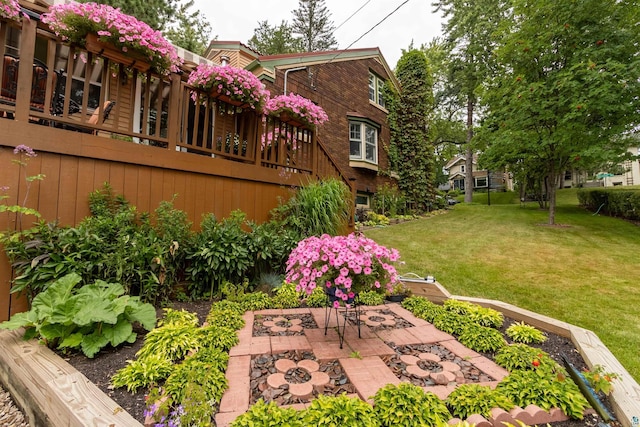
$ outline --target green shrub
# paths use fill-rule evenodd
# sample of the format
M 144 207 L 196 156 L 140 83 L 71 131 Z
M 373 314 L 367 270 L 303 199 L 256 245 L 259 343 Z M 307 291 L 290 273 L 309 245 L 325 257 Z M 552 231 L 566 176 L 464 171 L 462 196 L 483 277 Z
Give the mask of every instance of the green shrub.
M 580 189 L 577 194 L 580 205 L 591 211 L 595 211 L 609 215 L 623 218 L 631 220 L 636 220 L 640 219 L 640 190 L 624 188 L 610 188 L 604 189 L 600 188 L 588 189 Z
M 283 283 L 280 287 L 276 289 L 276 294 L 271 300 L 271 304 L 270 304 L 272 308 L 294 308 L 299 307 L 300 303 L 300 297 L 296 289 L 296 285 L 292 283 Z
M 443 304 L 444 308 L 450 311 L 461 315 L 468 316 L 470 320 L 482 326 L 497 328 L 501 327 L 505 318 L 499 311 L 483 307 L 479 305 L 465 301 L 463 301 L 452 299 L 448 299 Z
M 243 328 L 245 324 L 245 321 L 242 314 L 235 310 L 231 308 L 219 308 L 214 310 L 211 310 L 207 316 L 206 321 L 210 326 L 216 326 L 223 325 L 233 330 L 239 330 Z
M 162 318 L 158 322 L 158 327 L 167 326 L 190 326 L 195 327 L 199 326 L 199 321 L 198 317 L 195 313 L 189 312 L 183 309 L 181 310 L 177 310 L 169 308 L 163 308 L 164 314 Z
M 458 337 L 458 341 L 462 344 L 471 349 L 478 352 L 495 352 L 506 345 L 506 342 L 501 332 L 495 329 L 475 324 L 465 326 L 462 332 Z
M 304 425 L 315 426 L 348 426 L 371 427 L 377 427 L 381 425 L 376 416 L 372 407 L 365 402 L 357 398 L 350 398 L 343 394 L 337 397 L 332 397 L 321 395 L 314 399 L 304 413 L 303 420 Z
M 274 402 L 266 403 L 261 399 L 250 407 L 248 411 L 238 417 L 231 423 L 231 427 L 302 427 L 307 425 L 302 423 L 301 416 L 302 414 L 296 410 L 291 408 L 283 408 L 279 406 Z
M 246 294 L 245 294 L 238 300 L 241 306 L 243 311 L 253 311 L 260 310 L 268 308 L 271 302 L 269 295 L 263 292 L 258 291 Z
M 510 372 L 517 370 L 540 370 L 552 373 L 563 369 L 545 352 L 537 348 L 531 347 L 525 344 L 512 344 L 505 346 L 498 350 L 495 356 L 495 362 Z
M 462 384 L 453 390 L 446 400 L 447 405 L 454 417 L 465 419 L 474 414 L 480 414 L 486 418 L 490 417 L 492 409 L 497 407 L 509 411 L 514 405 L 510 400 L 488 386 L 484 386 L 477 384 Z
M 241 283 L 249 269 L 253 268 L 255 260 L 249 250 L 249 235 L 242 227 L 246 215 L 240 211 L 233 211 L 229 217 L 218 222 L 213 214 L 206 215 L 201 223 L 201 231 L 195 238 L 195 242 L 191 252 L 186 256 L 190 263 L 186 270 L 191 280 L 190 289 L 191 296 L 207 296 L 212 297 L 217 294 L 221 285 L 226 281 L 234 283 Z
M 305 300 L 307 307 L 326 307 L 328 304 L 328 298 L 322 286 L 318 286 L 314 288 L 311 294 L 307 296 L 304 292 L 302 297 L 306 296 Z
M 143 346 L 135 355 L 140 359 L 144 359 L 152 355 L 158 355 L 173 362 L 181 360 L 192 350 L 199 348 L 198 333 L 199 329 L 196 316 L 194 321 L 193 314 L 186 312 L 181 312 L 167 308 L 166 311 L 169 321 L 151 331 L 145 336 L 145 340 Z
M 411 297 L 407 298 L 402 302 L 402 306 L 408 310 L 417 317 L 432 323 L 434 322 L 435 318 L 445 313 L 445 308 L 430 301 L 424 297 L 416 296 Z
M 116 372 L 111 379 L 111 383 L 115 388 L 126 387 L 128 392 L 134 393 L 140 388 L 147 387 L 156 384 L 165 379 L 172 373 L 174 366 L 172 362 L 161 355 L 156 355 L 152 354 L 145 358 L 129 361 L 127 365 Z
M 515 322 L 506 329 L 506 335 L 511 338 L 514 342 L 527 344 L 534 343 L 541 343 L 546 341 L 547 337 L 543 332 L 532 326 L 528 325 L 523 322 Z
M 198 386 L 202 388 L 206 397 L 205 402 L 209 402 L 210 405 L 219 403 L 224 392 L 228 387 L 228 382 L 223 371 L 216 369 L 209 363 L 190 357 L 180 364 L 175 366 L 172 373 L 167 379 L 164 386 L 166 392 L 174 402 L 181 402 L 185 399 L 187 390 L 190 387 Z
M 518 406 L 524 408 L 528 405 L 533 404 L 546 411 L 556 407 L 560 408 L 568 417 L 582 419 L 584 411 L 589 405 L 577 386 L 568 376 L 551 374 L 543 370 L 517 370 L 512 372 L 499 383 L 496 389 Z
M 76 289 L 82 278 L 77 274 L 71 273 L 54 282 L 35 297 L 29 311 L 16 314 L 8 321 L 0 323 L 0 328 L 12 330 L 25 327 L 24 339 L 38 337 L 50 347 L 62 350 L 69 348 L 81 350 L 87 357 L 92 358 L 104 347 L 108 345 L 115 347 L 125 342 L 133 343 L 137 335 L 133 330 L 133 323 L 138 322 L 147 330 L 153 329 L 156 321 L 155 309 L 150 304 L 142 303 L 139 298 L 124 295 L 124 288 L 119 284 L 100 281 Z
M 447 422 L 452 417 L 445 405 L 433 392 L 426 392 L 420 387 L 407 382 L 397 385 L 389 384 L 378 390 L 374 397 L 374 409 L 376 417 L 384 427 L 404 426 L 408 427 L 417 426 L 432 426 Z
M 384 295 L 378 292 L 371 290 L 373 291 L 366 291 L 360 292 L 356 298 L 356 301 L 360 304 L 367 306 L 375 306 L 384 304 Z
M 475 325 L 468 316 L 463 315 L 450 311 L 444 311 L 437 315 L 432 322 L 435 327 L 442 331 L 459 337 L 467 328 Z
M 404 213 L 406 205 L 406 199 L 405 197 L 396 185 L 392 185 L 386 183 L 378 187 L 372 201 L 372 207 L 377 213 L 391 217 L 395 217 L 396 215 Z

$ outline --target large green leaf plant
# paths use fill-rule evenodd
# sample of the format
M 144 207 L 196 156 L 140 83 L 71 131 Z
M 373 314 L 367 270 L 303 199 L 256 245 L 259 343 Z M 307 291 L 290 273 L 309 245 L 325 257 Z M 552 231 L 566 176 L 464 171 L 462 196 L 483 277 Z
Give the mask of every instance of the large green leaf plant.
M 133 323 L 138 322 L 147 330 L 153 329 L 156 321 L 156 312 L 151 304 L 141 302 L 139 297 L 126 295 L 123 286 L 117 283 L 109 283 L 99 280 L 92 284 L 77 287 L 82 278 L 76 273 L 71 273 L 54 282 L 44 291 L 38 294 L 33 300 L 30 311 L 16 314 L 8 321 L 0 323 L 0 328 L 12 330 L 25 327 L 24 339 L 30 339 L 36 337 L 42 340 L 47 346 L 61 350 L 70 349 L 81 350 L 87 357 L 92 358 L 104 347 L 110 344 L 114 347 L 126 342 L 133 343 L 137 336 L 133 329 Z

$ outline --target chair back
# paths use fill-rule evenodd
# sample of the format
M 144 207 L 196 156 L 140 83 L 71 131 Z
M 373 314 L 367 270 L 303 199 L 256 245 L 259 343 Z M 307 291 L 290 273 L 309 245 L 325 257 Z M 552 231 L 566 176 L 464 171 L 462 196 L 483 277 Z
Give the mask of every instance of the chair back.
M 5 99 L 15 101 L 17 96 L 18 68 L 19 62 L 18 58 L 8 54 L 4 54 L 3 66 L 2 83 L 0 91 L 0 97 Z

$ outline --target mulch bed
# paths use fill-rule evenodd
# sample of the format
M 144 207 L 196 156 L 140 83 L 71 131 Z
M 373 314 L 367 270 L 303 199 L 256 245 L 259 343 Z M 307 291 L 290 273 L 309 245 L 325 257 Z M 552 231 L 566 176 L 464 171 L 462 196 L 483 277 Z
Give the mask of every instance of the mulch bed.
M 124 346 L 117 349 L 109 348 L 103 350 L 94 359 L 88 359 L 82 354 L 62 356 L 73 366 L 83 374 L 135 418 L 142 421 L 145 408 L 145 390 L 141 390 L 136 393 L 129 393 L 123 388 L 113 390 L 110 385 L 110 378 L 119 369 L 126 366 L 128 360 L 134 360 L 136 352 L 142 347 L 144 332 L 140 331 L 138 339 L 133 345 Z M 535 345 L 548 353 L 561 363 L 560 354 L 566 354 L 570 360 L 579 370 L 586 367 L 585 363 L 569 339 L 552 334 L 548 334 L 548 338 L 546 342 L 540 345 Z M 339 372 L 341 368 L 336 361 L 331 364 L 325 364 L 320 368 L 326 370 L 334 382 L 333 387 L 326 387 L 325 394 L 339 394 L 343 392 L 351 393 L 353 389 L 344 375 Z M 211 307 L 211 301 L 200 301 L 184 303 L 175 302 L 171 306 L 175 309 L 184 309 L 197 314 L 202 323 L 206 317 Z M 596 427 L 601 420 L 598 416 L 587 414 L 583 420 L 572 420 L 552 424 L 553 427 Z M 260 370 L 269 368 L 263 367 L 275 363 L 275 355 L 263 355 L 264 359 L 257 363 Z M 287 396 L 286 389 L 283 394 L 271 397 L 277 401 L 297 403 Z M 262 372 L 253 374 L 257 377 L 252 379 L 252 390 L 259 390 L 259 386 L 253 388 L 254 382 L 259 383 L 263 376 Z M 502 333 L 513 321 L 506 318 Z M 609 427 L 619 427 L 621 423 L 611 422 Z M 162 310 L 158 310 L 158 316 L 162 316 Z M 252 396 L 252 404 L 257 397 Z M 284 357 L 299 357 L 288 355 Z
M 392 343 L 387 343 L 396 353 L 396 355 L 388 356 L 383 359 L 395 375 L 402 381 L 411 383 L 418 386 L 432 386 L 436 385 L 432 379 L 428 378 L 420 378 L 406 371 L 407 364 L 401 361 L 400 356 L 405 355 L 410 355 L 417 356 L 421 353 L 430 353 L 438 356 L 441 361 L 447 361 L 452 362 L 458 365 L 467 383 L 489 382 L 495 379 L 485 374 L 471 363 L 457 356 L 445 348 L 435 344 L 425 344 L 397 346 Z M 443 370 L 439 364 L 423 361 L 417 365 L 426 371 L 435 372 L 439 372 Z
M 253 336 L 299 336 L 304 335 L 304 331 L 293 331 L 289 330 L 273 333 L 270 327 L 264 325 L 264 321 L 272 321 L 277 318 L 283 317 L 288 320 L 299 319 L 303 322 L 300 325 L 305 329 L 315 329 L 319 328 L 311 314 L 294 315 L 290 315 L 280 315 L 276 316 L 270 315 L 254 315 Z M 285 324 L 280 326 L 286 326 Z

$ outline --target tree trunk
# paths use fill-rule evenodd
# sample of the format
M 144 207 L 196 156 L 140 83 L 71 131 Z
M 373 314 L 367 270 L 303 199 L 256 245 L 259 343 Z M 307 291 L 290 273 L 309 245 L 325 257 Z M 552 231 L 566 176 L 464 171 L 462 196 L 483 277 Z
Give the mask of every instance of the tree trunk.
M 548 178 L 549 183 L 547 186 L 547 197 L 549 209 L 548 225 L 555 225 L 556 198 L 558 182 L 558 178 L 559 176 L 553 168 Z
M 471 145 L 471 141 L 473 137 L 473 121 L 474 101 L 472 96 L 469 96 L 467 103 L 467 132 L 466 141 L 465 182 L 465 192 L 464 203 L 471 203 L 472 201 L 474 183 L 473 178 L 473 150 Z

